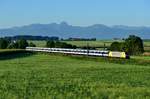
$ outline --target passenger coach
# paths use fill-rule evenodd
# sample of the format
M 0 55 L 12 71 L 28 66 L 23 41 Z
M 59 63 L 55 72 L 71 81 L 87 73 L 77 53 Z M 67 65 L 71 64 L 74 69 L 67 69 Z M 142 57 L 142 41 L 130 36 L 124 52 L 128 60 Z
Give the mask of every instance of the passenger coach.
M 110 57 L 123 58 L 127 59 L 130 57 L 124 52 L 120 52 L 106 51 L 92 50 L 78 49 L 73 49 L 59 48 L 49 48 L 35 47 L 26 47 L 26 50 L 29 51 L 45 52 L 56 53 L 72 54 L 78 55 L 82 55 L 95 56 L 106 57 Z

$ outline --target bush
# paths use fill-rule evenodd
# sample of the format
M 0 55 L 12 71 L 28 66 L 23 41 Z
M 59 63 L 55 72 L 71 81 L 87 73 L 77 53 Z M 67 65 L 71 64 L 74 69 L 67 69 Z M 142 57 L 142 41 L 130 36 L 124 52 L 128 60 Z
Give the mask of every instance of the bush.
M 130 36 L 128 36 L 130 37 L 126 39 L 125 42 L 126 49 L 124 50 L 130 54 L 135 55 L 140 54 L 144 52 L 144 48 L 142 39 L 139 37 L 132 35 Z

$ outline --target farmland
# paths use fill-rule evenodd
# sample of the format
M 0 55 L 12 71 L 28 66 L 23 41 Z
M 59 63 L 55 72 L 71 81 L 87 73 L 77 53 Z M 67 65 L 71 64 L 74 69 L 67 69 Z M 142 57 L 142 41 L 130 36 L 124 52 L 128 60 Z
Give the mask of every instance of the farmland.
M 105 43 L 105 47 L 109 47 L 110 46 L 113 41 L 114 43 L 114 40 L 99 40 L 97 41 L 63 41 L 61 42 L 65 42 L 69 44 L 76 45 L 78 47 L 79 47 L 87 46 L 87 44 L 91 47 L 97 47 L 95 48 L 101 49 L 102 48 L 103 49 Z M 28 41 L 30 42 L 34 42 L 33 43 L 37 45 L 35 46 L 41 47 L 45 47 L 46 43 L 46 41 Z M 144 41 L 144 47 L 145 51 L 146 51 L 150 52 L 150 41 Z M 118 41 L 121 42 L 123 41 Z
M 70 56 L 55 54 L 31 53 L 23 53 L 22 56 L 18 56 L 15 54 L 14 58 L 8 59 L 4 56 L 1 56 L 0 65 L 0 97 L 3 99 L 52 99 L 50 98 L 58 99 L 56 98 L 63 99 L 70 99 L 85 98 L 90 99 L 88 98 L 98 99 L 96 98 L 103 99 L 115 99 L 119 98 L 132 99 L 150 99 L 150 65 L 141 65 L 135 64 L 135 65 L 128 63 L 129 64 L 120 63 L 106 62 L 105 59 L 99 58 L 93 58 L 74 56 Z M 146 58 L 146 61 L 150 61 L 149 58 Z M 138 57 L 133 57 L 136 58 L 138 61 Z
M 123 99 L 150 99 L 150 56 L 143 56 L 145 55 L 137 56 L 131 56 L 131 60 L 122 59 L 118 59 L 95 57 L 81 56 L 73 55 L 42 53 L 37 53 L 27 52 L 23 50 L 17 49 L 10 50 L 0 50 L 0 98 L 5 99 L 65 99 L 84 99 L 82 98 L 91 99 Z M 105 42 L 105 44 L 108 48 L 113 41 L 105 40 L 99 41 L 62 41 L 64 42 L 75 45 L 79 47 L 86 46 L 88 42 L 88 45 L 94 47 L 103 47 Z M 44 41 L 28 41 L 34 43 L 40 47 L 44 47 L 47 43 Z M 150 42 L 146 41 L 148 42 L 144 42 L 144 46 L 149 49 Z
M 104 43 L 106 47 L 107 45 L 107 47 L 111 45 L 110 44 L 114 41 L 112 40 L 100 40 L 98 41 L 64 41 L 64 42 L 74 45 L 79 46 L 77 47 L 87 46 L 88 43 L 90 45 L 88 46 L 95 47 L 104 47 Z
M 114 41 L 112 40 L 100 40 L 98 41 L 63 41 L 61 42 L 65 42 L 69 44 L 76 45 L 78 47 L 88 46 L 86 45 L 89 44 L 89 46 L 94 47 L 104 47 L 104 42 L 106 47 L 107 45 L 107 47 L 111 45 L 110 44 Z M 45 46 L 46 42 L 47 41 L 30 41 L 28 42 L 33 42 L 34 43 L 38 46 L 42 47 Z

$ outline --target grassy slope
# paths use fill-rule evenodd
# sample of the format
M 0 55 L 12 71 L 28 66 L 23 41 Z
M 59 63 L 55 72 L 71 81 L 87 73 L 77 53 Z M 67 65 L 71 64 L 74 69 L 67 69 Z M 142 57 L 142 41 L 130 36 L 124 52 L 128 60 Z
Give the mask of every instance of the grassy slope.
M 150 98 L 150 66 L 130 65 L 123 65 L 119 64 L 107 63 L 102 62 L 83 59 L 72 58 L 65 56 L 51 55 L 37 54 L 32 56 L 22 58 L 18 58 L 9 60 L 0 60 L 0 98 L 14 99 L 18 98 L 19 99 L 28 98 L 32 99 L 32 98 L 36 99 L 49 98 L 58 98 L 63 99 L 71 98 L 73 99 L 86 97 L 96 99 L 96 98 L 107 99 L 107 98 L 114 99 L 118 98 L 137 99 Z

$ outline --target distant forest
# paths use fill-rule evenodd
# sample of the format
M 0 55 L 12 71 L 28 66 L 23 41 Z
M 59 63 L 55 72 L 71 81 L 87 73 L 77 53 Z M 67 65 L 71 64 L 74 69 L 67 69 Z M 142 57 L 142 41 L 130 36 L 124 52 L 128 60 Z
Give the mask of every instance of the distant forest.
M 29 40 L 49 40 L 58 41 L 59 39 L 59 37 L 54 37 L 56 36 L 51 37 L 45 36 L 38 36 L 24 35 L 17 35 L 19 36 L 14 36 L 4 37 L 5 39 L 10 40 L 18 40 L 22 39 Z
M 61 40 L 64 41 L 62 40 L 67 41 L 96 41 L 96 38 L 75 38 L 61 39 L 63 38 L 59 39 L 59 37 L 53 36 L 52 37 L 46 36 L 38 36 L 24 35 L 18 35 L 16 36 L 10 36 L 4 37 L 4 39 L 11 40 L 18 40 L 22 39 L 29 40 L 45 40 L 49 41 L 47 40 L 57 41 Z

